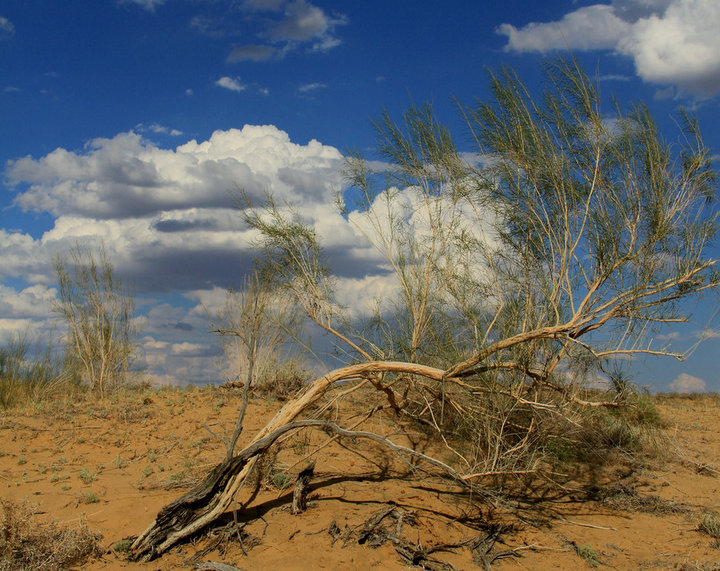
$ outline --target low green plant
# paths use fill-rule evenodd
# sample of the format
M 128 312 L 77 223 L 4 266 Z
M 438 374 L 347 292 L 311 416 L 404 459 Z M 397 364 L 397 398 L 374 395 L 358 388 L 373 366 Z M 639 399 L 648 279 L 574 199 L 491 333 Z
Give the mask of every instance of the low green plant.
M 124 539 L 119 541 L 112 545 L 112 550 L 117 553 L 121 553 L 125 554 L 130 552 L 130 548 L 132 544 L 132 541 L 128 539 Z
M 89 504 L 98 503 L 99 499 L 97 495 L 93 493 L 86 493 L 81 496 L 81 501 L 84 503 Z
M 290 485 L 292 481 L 292 477 L 287 473 L 278 469 L 274 466 L 270 469 L 269 478 L 273 486 L 280 490 L 284 490 Z
M 129 460 L 122 458 L 118 455 L 113 462 L 113 464 L 116 468 L 121 469 L 122 469 L 128 466 L 129 462 Z
M 95 481 L 98 477 L 98 473 L 89 471 L 87 468 L 83 468 L 80 472 L 79 477 L 84 484 L 89 484 Z
M 578 555 L 580 557 L 593 567 L 597 567 L 600 563 L 598 559 L 597 553 L 592 546 L 588 543 L 582 545 L 576 545 L 575 548 Z

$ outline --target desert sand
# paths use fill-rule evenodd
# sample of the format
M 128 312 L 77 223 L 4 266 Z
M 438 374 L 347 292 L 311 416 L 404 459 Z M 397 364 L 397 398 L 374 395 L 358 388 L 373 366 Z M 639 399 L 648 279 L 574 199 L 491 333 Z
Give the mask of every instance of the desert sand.
M 536 483 L 525 489 L 525 502 L 507 504 L 468 499 L 465 494 L 405 465 L 385 451 L 368 444 L 332 442 L 311 458 L 310 453 L 330 438 L 321 431 L 305 432 L 291 437 L 277 456 L 265 460 L 256 493 L 246 509 L 235 512 L 213 529 L 150 562 L 128 562 L 125 540 L 145 530 L 159 509 L 181 495 L 226 455 L 223 440 L 231 433 L 241 400 L 239 389 L 208 388 L 187 390 L 149 390 L 131 392 L 100 402 L 50 403 L 31 409 L 0 412 L 0 498 L 18 503 L 31 502 L 36 522 L 56 521 L 69 527 L 82 523 L 101 534 L 102 555 L 83 563 L 82 569 L 190 569 L 202 562 L 221 562 L 243 569 L 405 569 L 411 566 L 403 551 L 426 568 L 492 569 L 720 569 L 720 548 L 701 523 L 720 508 L 720 439 L 717 395 L 654 397 L 666 425 L 658 451 L 641 460 L 619 457 L 598 466 L 566 467 L 562 487 Z M 294 516 L 290 510 L 294 476 L 313 459 L 317 462 L 306 511 Z M 249 440 L 281 404 L 272 399 L 254 398 L 250 406 L 240 444 Z M 392 431 L 391 420 L 377 417 L 372 428 L 385 434 Z M 419 447 L 432 445 L 411 434 L 392 437 Z M 503 484 L 517 491 L 517 481 Z

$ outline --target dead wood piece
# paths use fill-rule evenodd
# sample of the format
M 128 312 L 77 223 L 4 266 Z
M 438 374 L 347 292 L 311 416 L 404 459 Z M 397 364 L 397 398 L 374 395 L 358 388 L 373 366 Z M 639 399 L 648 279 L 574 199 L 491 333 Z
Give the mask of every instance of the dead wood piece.
M 399 541 L 392 541 L 393 545 L 396 551 L 407 565 L 418 566 L 431 571 L 457 571 L 457 567 L 446 561 L 432 557 L 428 553 L 428 551 L 412 544 L 404 540 L 400 539 Z
M 328 532 L 331 537 L 331 546 L 334 546 L 335 542 L 339 539 L 342 533 L 341 530 L 334 519 L 330 524 L 328 528 Z
M 148 560 L 164 551 L 178 540 L 197 530 L 194 525 L 226 498 L 223 494 L 228 484 L 232 482 L 235 476 L 240 473 L 249 461 L 268 448 L 283 434 L 298 427 L 292 423 L 282 427 L 251 445 L 230 460 L 226 460 L 214 468 L 203 481 L 187 493 L 160 510 L 152 526 L 145 533 L 138 537 L 131 547 L 136 559 L 143 557 Z M 192 531 L 188 532 L 189 527 Z
M 363 544 L 367 542 L 373 534 L 377 534 L 377 527 L 383 519 L 396 509 L 395 506 L 390 506 L 377 512 L 366 521 L 358 532 L 357 535 L 357 541 L 359 544 Z
M 292 509 L 291 510 L 293 515 L 297 515 L 305 511 L 307 507 L 307 503 L 308 485 L 314 474 L 315 462 L 313 462 L 300 472 L 296 480 L 293 495 Z
M 515 550 L 494 551 L 495 544 L 499 538 L 500 534 L 509 529 L 501 525 L 491 524 L 486 534 L 470 540 L 469 542 L 465 542 L 474 554 L 473 559 L 476 564 L 487 571 L 491 571 L 491 564 L 500 559 L 511 557 L 522 557 L 522 554 Z

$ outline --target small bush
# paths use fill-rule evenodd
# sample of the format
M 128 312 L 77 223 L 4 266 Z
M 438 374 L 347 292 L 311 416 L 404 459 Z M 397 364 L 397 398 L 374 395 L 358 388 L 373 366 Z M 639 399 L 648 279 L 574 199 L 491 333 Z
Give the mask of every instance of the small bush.
M 97 503 L 100 501 L 97 495 L 93 493 L 86 493 L 88 494 L 83 494 L 80 499 L 82 503 L 89 504 Z
M 584 545 L 579 546 L 575 546 L 576 551 L 579 557 L 580 557 L 593 567 L 597 567 L 599 564 L 597 553 L 589 543 Z
M 131 544 L 132 546 L 132 541 L 128 539 L 124 539 L 114 543 L 111 549 L 117 553 L 121 553 L 126 554 L 130 552 Z
M 90 472 L 87 468 L 83 468 L 80 473 L 79 477 L 83 483 L 88 484 L 92 483 L 97 479 L 98 475 L 96 472 Z
M 272 472 L 271 476 L 271 480 L 273 484 L 277 489 L 282 490 L 286 489 L 290 484 L 292 480 L 291 476 L 284 472 L 276 471 L 278 472 Z
M 54 571 L 82 565 L 87 559 L 101 554 L 99 543 L 102 535 L 91 531 L 84 525 L 73 527 L 61 526 L 54 522 L 46 523 L 38 523 L 31 518 L 37 512 L 37 508 L 27 502 L 20 504 L 7 500 L 2 500 L 2 526 L 0 530 L 0 571 L 7 571 L 21 569 L 25 571 L 46 570 Z

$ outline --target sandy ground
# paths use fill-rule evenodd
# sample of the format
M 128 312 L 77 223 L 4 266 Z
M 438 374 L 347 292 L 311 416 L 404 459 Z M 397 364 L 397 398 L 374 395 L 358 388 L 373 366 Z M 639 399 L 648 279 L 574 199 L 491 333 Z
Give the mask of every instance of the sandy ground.
M 451 543 L 466 545 L 430 554 L 461 569 L 480 569 L 478 556 L 491 546 L 477 543 L 500 524 L 501 533 L 485 560 L 503 553 L 507 556 L 492 561 L 492 569 L 575 569 L 607 567 L 617 569 L 720 569 L 720 548 L 697 526 L 708 512 L 720 511 L 719 397 L 658 397 L 658 407 L 669 426 L 661 457 L 648 462 L 603 467 L 534 502 L 518 516 L 505 509 L 467 502 L 464 497 L 426 477 L 414 475 L 383 451 L 370 447 L 360 454 L 333 442 L 318 455 L 308 511 L 293 516 L 289 509 L 293 476 L 308 464 L 307 454 L 329 438 L 321 432 L 294 435 L 281 454 L 266 463 L 262 487 L 248 509 L 235 515 L 242 528 L 242 547 L 235 532 L 216 529 L 211 536 L 189 542 L 149 563 L 131 563 L 116 549 L 120 540 L 137 535 L 150 524 L 159 509 L 185 492 L 189 484 L 224 457 L 222 438 L 231 432 L 240 401 L 239 393 L 220 389 L 137 392 L 103 402 L 71 405 L 46 405 L 40 409 L 0 413 L 0 498 L 37 503 L 37 516 L 73 525 L 80 521 L 102 533 L 105 554 L 82 567 L 88 569 L 191 569 L 197 561 L 220 561 L 245 569 L 408 569 L 393 545 L 370 534 L 361 545 L 358 541 L 364 525 L 374 514 L 387 513 L 375 530 L 385 529 L 422 548 Z M 259 401 L 249 408 L 244 436 L 248 439 L 280 405 L 275 401 Z M 390 432 L 390 426 L 374 428 Z

